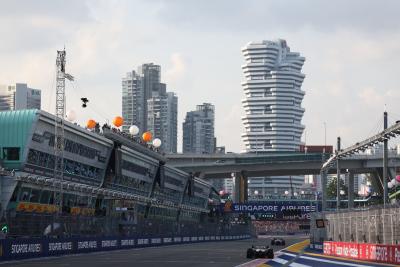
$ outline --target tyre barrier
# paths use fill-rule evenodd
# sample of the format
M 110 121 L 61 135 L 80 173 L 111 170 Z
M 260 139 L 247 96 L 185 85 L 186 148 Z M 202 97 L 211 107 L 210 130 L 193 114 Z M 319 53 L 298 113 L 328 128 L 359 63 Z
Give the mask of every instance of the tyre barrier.
M 326 241 L 323 245 L 323 253 L 327 255 L 343 257 L 354 259 L 383 263 L 396 264 L 400 264 L 400 245 L 390 245 L 378 244 L 362 243 L 344 242 L 340 242 Z
M 232 235 L 216 236 L 170 236 L 162 237 L 158 236 L 152 237 L 111 237 L 77 238 L 59 238 L 55 239 L 49 238 L 11 239 L 6 239 L 0 240 L 0 261 L 25 259 L 30 258 L 54 256 L 101 251 L 135 248 L 160 246 L 215 241 L 226 241 L 247 239 L 251 237 L 250 235 Z

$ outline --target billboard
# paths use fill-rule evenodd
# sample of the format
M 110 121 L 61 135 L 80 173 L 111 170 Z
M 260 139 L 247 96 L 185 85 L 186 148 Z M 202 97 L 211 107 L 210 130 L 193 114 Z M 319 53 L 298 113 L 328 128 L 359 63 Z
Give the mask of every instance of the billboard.
M 239 203 L 235 203 L 228 201 L 221 206 L 221 210 L 224 212 L 240 213 L 253 214 L 263 214 L 268 215 L 268 218 L 277 219 L 284 219 L 290 217 L 294 217 L 302 219 L 309 219 L 312 212 L 321 211 L 321 203 L 318 201 L 306 201 L 294 200 L 292 201 L 269 201 L 255 202 Z
M 370 244 L 372 243 L 361 243 L 343 242 L 325 241 L 323 245 L 323 251 L 325 255 L 336 256 L 355 259 L 360 260 L 372 261 L 376 262 L 398 264 L 400 263 L 400 245 Z

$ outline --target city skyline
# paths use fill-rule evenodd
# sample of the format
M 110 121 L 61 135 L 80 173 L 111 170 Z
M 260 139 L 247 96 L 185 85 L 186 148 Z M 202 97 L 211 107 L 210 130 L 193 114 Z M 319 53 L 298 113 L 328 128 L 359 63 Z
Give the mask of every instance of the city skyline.
M 177 153 L 177 122 L 178 98 L 174 92 L 167 92 L 167 84 L 161 82 L 161 66 L 153 63 L 144 63 L 139 66 L 137 73 L 133 70 L 127 73 L 126 77 L 122 77 L 122 115 L 125 123 L 121 126 L 123 131 L 128 132 L 130 127 L 135 124 L 139 129 L 139 135 L 149 130 L 153 134 L 153 138 L 159 138 L 161 141 L 161 149 L 167 153 Z
M 244 4 L 221 1 L 213 7 L 213 12 L 208 12 L 208 5 L 194 2 L 187 3 L 169 2 L 119 1 L 111 3 L 87 1 L 23 3 L 3 1 L 2 5 L 0 30 L 7 39 L 0 47 L 2 62 L 0 69 L 0 83 L 8 84 L 25 81 L 33 87 L 42 89 L 42 109 L 54 113 L 54 66 L 56 50 L 66 46 L 67 52 L 67 71 L 77 78 L 74 86 L 67 83 L 67 107 L 77 111 L 81 124 L 91 117 L 104 123 L 120 113 L 120 78 L 127 70 L 143 62 L 156 62 L 165 67 L 165 82 L 171 86 L 180 98 L 178 121 L 179 132 L 177 140 L 182 140 L 181 124 L 185 113 L 198 103 L 211 101 L 218 109 L 216 116 L 216 136 L 229 151 L 240 152 L 244 147 L 240 135 L 244 130 L 239 119 L 243 113 L 240 101 L 243 97 L 240 84 L 243 79 L 240 67 L 243 63 L 239 49 L 250 40 L 274 39 L 281 38 L 286 39 L 294 51 L 300 51 L 308 57 L 303 71 L 308 75 L 302 88 L 307 92 L 303 104 L 307 111 L 302 121 L 306 127 L 308 144 L 324 144 L 324 122 L 327 127 L 327 144 L 334 145 L 337 135 L 342 137 L 344 148 L 378 131 L 377 122 L 381 120 L 385 103 L 389 114 L 389 125 L 398 119 L 400 112 L 395 101 L 399 97 L 396 67 L 400 56 L 398 43 L 400 39 L 399 20 L 395 13 L 400 3 L 388 1 L 383 7 L 376 1 L 362 2 L 362 10 L 357 9 L 361 2 L 356 1 L 318 2 L 310 5 L 306 0 L 289 4 L 293 10 L 301 8 L 304 12 L 290 12 L 284 16 L 279 16 L 288 6 L 287 2 L 268 2 L 254 1 Z M 89 108 L 85 110 L 80 108 L 79 98 L 83 95 L 90 99 Z M 154 10 L 148 14 L 140 14 L 142 9 Z M 21 42 L 22 38 L 32 39 L 32 43 Z M 226 6 L 230 7 L 228 14 L 222 12 Z M 168 43 L 163 39 L 168 29 Z M 242 16 L 240 23 L 235 19 Z

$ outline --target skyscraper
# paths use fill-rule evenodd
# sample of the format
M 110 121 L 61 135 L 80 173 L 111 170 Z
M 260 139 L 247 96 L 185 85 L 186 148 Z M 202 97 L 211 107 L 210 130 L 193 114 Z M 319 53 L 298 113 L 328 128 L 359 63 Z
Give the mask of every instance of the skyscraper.
M 203 103 L 203 105 L 198 105 L 195 111 L 187 112 L 185 120 L 183 123 L 183 144 L 182 148 L 184 153 L 197 153 L 201 154 L 206 153 L 215 153 L 214 119 L 214 105 L 207 103 Z
M 144 115 L 145 107 L 144 94 L 142 84 L 142 80 L 141 76 L 134 71 L 127 73 L 126 77 L 122 79 L 122 115 L 124 119 L 124 124 L 122 127 L 122 131 L 128 132 L 129 127 L 132 125 L 138 126 L 141 132 L 146 128 L 144 123 L 145 119 L 145 113 Z
M 41 109 L 41 91 L 37 89 L 29 88 L 27 84 L 21 83 L 17 83 L 14 85 L 0 85 L 0 111 L 10 110 L 33 109 Z
M 140 66 L 137 72 L 133 71 L 128 73 L 126 77 L 122 79 L 122 115 L 124 119 L 123 131 L 128 132 L 130 125 L 135 125 L 139 127 L 141 133 L 147 131 L 151 131 L 154 137 L 162 140 L 162 144 L 161 148 L 166 152 L 172 153 L 176 153 L 177 149 L 177 96 L 173 93 L 166 92 L 166 84 L 161 83 L 161 67 L 152 63 L 147 63 Z
M 153 92 L 153 96 L 147 100 L 147 106 L 148 110 L 147 119 L 147 129 L 152 132 L 154 136 L 160 138 L 162 142 L 162 148 L 165 152 L 170 153 L 177 153 L 177 96 L 172 92 L 164 93 L 166 92 L 160 94 Z
M 245 97 L 242 102 L 246 114 L 242 119 L 246 131 L 241 135 L 247 151 L 258 153 L 278 151 L 292 151 L 299 150 L 302 133 L 305 127 L 300 123 L 305 110 L 300 106 L 305 93 L 300 89 L 305 76 L 301 71 L 305 58 L 296 52 L 291 52 L 284 39 L 275 41 L 249 42 L 242 50 L 246 62 L 242 67 L 246 79 L 242 84 L 245 93 Z M 251 179 L 249 185 L 250 193 L 257 190 L 258 193 L 279 195 L 288 190 L 295 190 L 303 184 L 304 176 L 291 176 L 289 177 L 267 177 Z

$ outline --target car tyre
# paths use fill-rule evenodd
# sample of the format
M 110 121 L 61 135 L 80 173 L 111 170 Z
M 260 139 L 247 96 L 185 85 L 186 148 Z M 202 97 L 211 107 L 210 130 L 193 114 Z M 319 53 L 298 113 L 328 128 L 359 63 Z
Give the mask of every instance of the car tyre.
M 247 258 L 253 258 L 254 256 L 254 251 L 252 249 L 248 249 L 246 255 Z
M 274 253 L 272 249 L 271 249 L 267 251 L 267 258 L 272 259 L 274 258 Z

